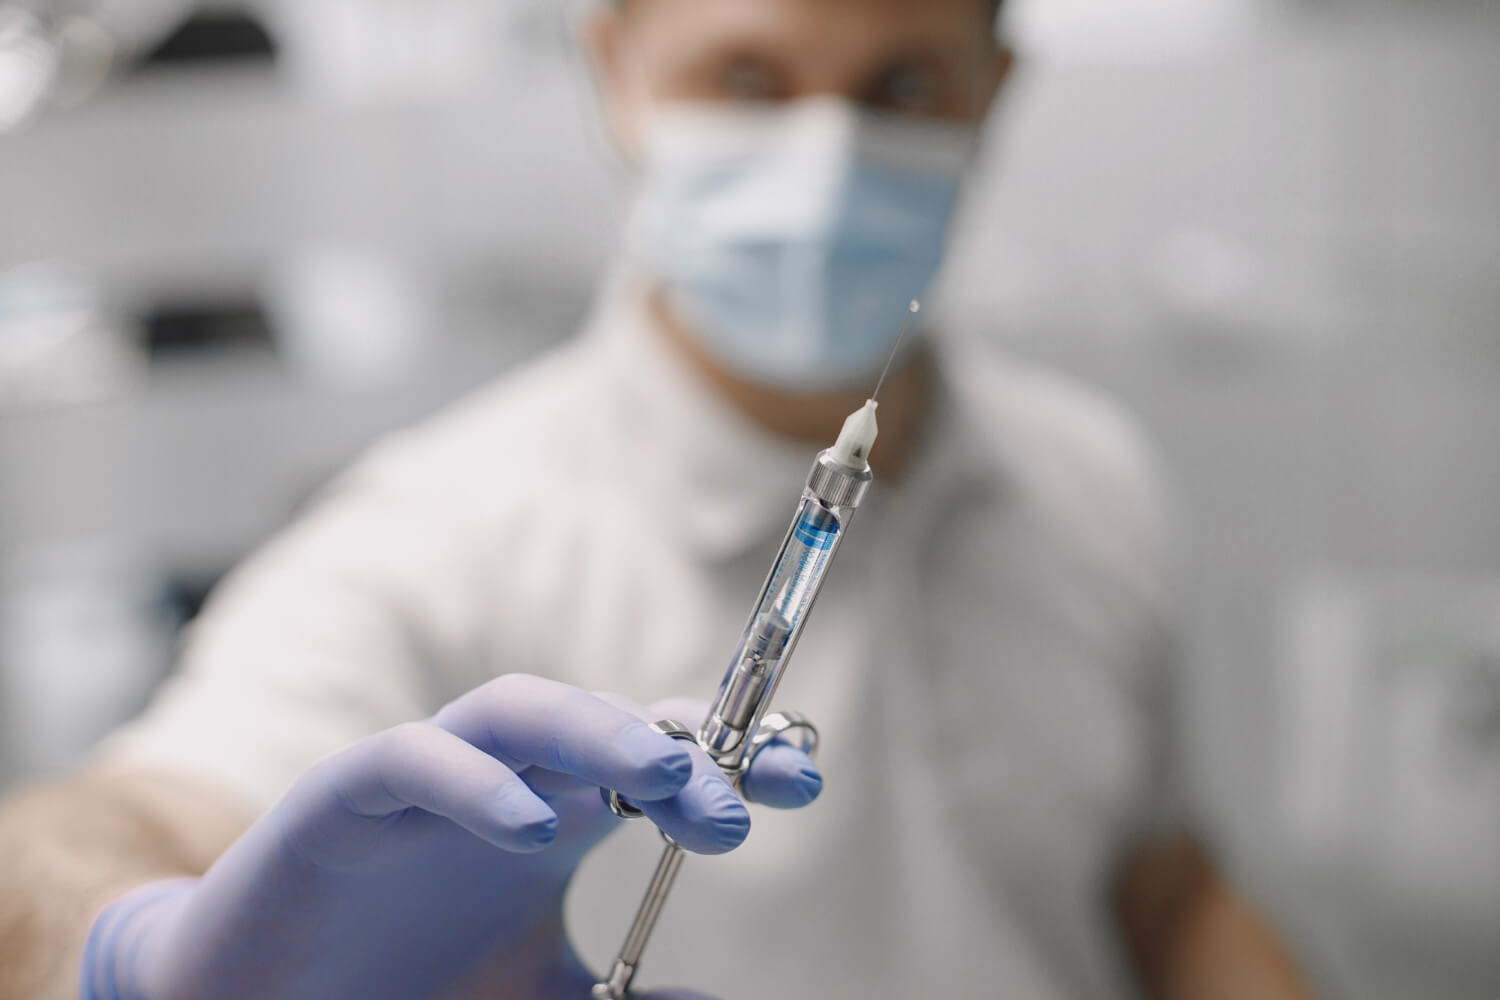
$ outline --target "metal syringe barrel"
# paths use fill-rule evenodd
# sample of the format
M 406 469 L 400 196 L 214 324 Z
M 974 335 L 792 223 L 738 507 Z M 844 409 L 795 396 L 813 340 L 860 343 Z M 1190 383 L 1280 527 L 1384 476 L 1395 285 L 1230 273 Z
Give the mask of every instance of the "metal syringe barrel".
M 790 528 L 740 640 L 709 715 L 698 733 L 699 741 L 721 766 L 733 774 L 743 765 L 748 744 L 776 688 L 805 616 L 822 586 L 823 578 L 851 517 L 868 490 L 873 477 L 865 462 L 858 468 L 839 461 L 829 449 L 820 454 L 814 464 Z

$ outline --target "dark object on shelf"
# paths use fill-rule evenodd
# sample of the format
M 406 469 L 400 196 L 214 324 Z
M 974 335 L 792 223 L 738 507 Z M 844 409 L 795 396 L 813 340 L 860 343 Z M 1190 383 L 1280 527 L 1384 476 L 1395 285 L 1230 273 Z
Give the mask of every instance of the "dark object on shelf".
M 274 349 L 269 326 L 259 305 L 252 301 L 158 304 L 140 319 L 148 355 L 153 360 L 195 353 L 252 348 Z
M 275 63 L 277 45 L 274 39 L 256 18 L 245 12 L 230 10 L 197 12 L 154 48 L 139 59 L 134 67 L 137 71 L 166 67 L 190 66 L 198 67 L 227 64 Z
M 196 573 L 178 572 L 169 576 L 164 586 L 162 598 L 164 609 L 174 633 L 179 631 L 196 617 L 225 573 Z

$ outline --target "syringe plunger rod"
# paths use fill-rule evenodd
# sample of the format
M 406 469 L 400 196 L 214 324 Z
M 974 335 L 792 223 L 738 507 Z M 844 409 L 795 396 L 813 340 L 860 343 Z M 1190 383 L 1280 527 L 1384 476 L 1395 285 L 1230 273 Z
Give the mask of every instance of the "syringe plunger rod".
M 776 675 L 775 668 L 782 656 L 792 629 L 785 617 L 773 610 L 758 614 L 742 642 L 722 685 L 718 698 L 700 734 L 700 739 L 714 755 L 727 755 L 739 750 L 749 735 L 748 730 L 763 702 L 766 687 Z

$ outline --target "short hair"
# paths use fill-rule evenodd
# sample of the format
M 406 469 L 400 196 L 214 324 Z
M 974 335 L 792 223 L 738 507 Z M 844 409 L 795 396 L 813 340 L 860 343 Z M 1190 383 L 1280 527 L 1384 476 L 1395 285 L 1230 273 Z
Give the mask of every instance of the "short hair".
M 989 0 L 993 16 L 998 17 L 1002 10 L 1005 4 L 1005 0 Z M 623 7 L 628 0 L 610 0 L 612 5 Z

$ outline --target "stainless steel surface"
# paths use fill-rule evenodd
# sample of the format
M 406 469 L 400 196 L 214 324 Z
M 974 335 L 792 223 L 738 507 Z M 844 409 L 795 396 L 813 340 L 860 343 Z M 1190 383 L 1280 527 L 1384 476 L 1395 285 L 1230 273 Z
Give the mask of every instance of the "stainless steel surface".
M 842 464 L 825 451 L 819 455 L 808 481 L 808 489 L 824 504 L 835 507 L 856 507 L 861 503 L 873 480 L 873 475 L 868 467 L 860 470 Z
M 784 657 L 793 626 L 783 617 L 773 611 L 758 614 L 739 650 L 718 698 L 698 735 L 703 746 L 717 760 L 733 767 L 733 757 L 750 733 L 758 712 L 763 710 L 767 691 L 775 678 L 777 668 Z
M 751 742 L 750 757 L 751 761 L 766 746 L 775 740 L 791 733 L 796 733 L 799 737 L 798 747 L 809 756 L 815 756 L 818 748 L 819 736 L 817 729 L 802 713 L 789 710 L 771 713 L 765 717 Z
M 607 979 L 593 987 L 592 996 L 612 1000 L 622 1000 L 629 995 L 629 987 L 647 943 L 665 904 L 672 885 L 681 866 L 685 853 L 680 846 L 669 841 L 660 859 L 644 896 L 640 907 Z
M 628 996 L 628 987 L 635 971 L 634 967 L 617 960 L 608 979 L 595 985 L 591 991 L 591 996 L 597 1000 L 621 1000 Z

